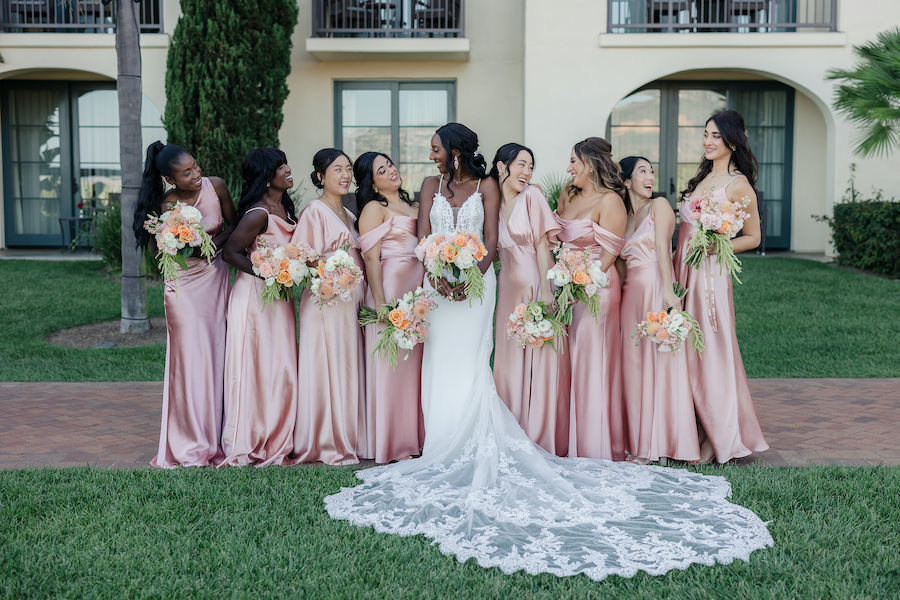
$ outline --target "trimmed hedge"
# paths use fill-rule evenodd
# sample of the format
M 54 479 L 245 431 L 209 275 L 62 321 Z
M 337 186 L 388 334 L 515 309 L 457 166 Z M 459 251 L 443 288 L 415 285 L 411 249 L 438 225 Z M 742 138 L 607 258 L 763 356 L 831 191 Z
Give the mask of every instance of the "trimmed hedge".
M 837 260 L 839 264 L 870 270 L 877 273 L 900 277 L 900 202 L 886 201 L 856 201 L 835 204 L 833 218 L 823 218 L 832 227 L 832 240 L 839 255 Z

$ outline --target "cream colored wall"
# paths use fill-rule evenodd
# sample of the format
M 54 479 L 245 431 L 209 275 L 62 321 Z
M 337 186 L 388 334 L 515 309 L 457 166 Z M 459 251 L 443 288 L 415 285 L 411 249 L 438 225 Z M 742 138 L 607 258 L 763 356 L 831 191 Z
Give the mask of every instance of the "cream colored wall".
M 806 95 L 798 91 L 795 95 L 793 169 L 792 194 L 792 250 L 799 252 L 821 252 L 825 250 L 830 230 L 826 224 L 813 219 L 813 215 L 824 215 L 827 211 L 825 179 L 821 168 L 826 162 L 826 124 L 821 111 Z
M 509 141 L 521 140 L 523 136 L 522 59 L 523 29 L 521 0 L 469 0 L 466 4 L 465 36 L 472 42 L 469 61 L 433 61 L 410 60 L 378 61 L 321 61 L 305 50 L 305 41 L 311 34 L 311 0 L 299 0 L 300 18 L 293 37 L 292 71 L 288 79 L 290 94 L 284 106 L 285 121 L 280 133 L 280 143 L 296 173 L 310 172 L 313 154 L 320 148 L 334 146 L 334 82 L 350 80 L 448 80 L 456 82 L 456 119 L 478 133 L 483 154 L 490 160 L 496 148 Z
M 860 160 L 850 152 L 857 133 L 854 127 L 830 110 L 834 84 L 823 79 L 828 68 L 853 66 L 852 46 L 872 39 L 886 24 L 900 22 L 900 5 L 893 0 L 840 0 L 837 33 L 733 34 L 728 33 L 668 34 L 606 34 L 606 3 L 589 0 L 525 0 L 524 98 L 525 142 L 539 154 L 538 177 L 542 170 L 564 165 L 573 143 L 590 135 L 603 135 L 609 114 L 619 100 L 644 84 L 678 73 L 701 70 L 728 71 L 759 75 L 791 85 L 805 96 L 801 108 L 807 113 L 803 120 L 825 130 L 817 136 L 801 135 L 796 142 L 796 152 L 803 156 L 808 171 L 795 168 L 795 188 L 821 186 L 825 211 L 830 212 L 834 201 L 840 201 L 851 161 L 858 164 L 859 181 L 869 181 L 900 197 L 900 169 L 892 168 L 897 158 Z M 799 210 L 794 212 L 794 242 L 796 249 L 829 251 L 825 230 L 804 221 Z M 815 165 L 808 161 L 823 147 L 824 154 Z M 805 148 L 806 139 L 820 145 Z M 821 184 L 806 178 L 819 177 Z M 816 121 L 813 107 L 820 111 Z

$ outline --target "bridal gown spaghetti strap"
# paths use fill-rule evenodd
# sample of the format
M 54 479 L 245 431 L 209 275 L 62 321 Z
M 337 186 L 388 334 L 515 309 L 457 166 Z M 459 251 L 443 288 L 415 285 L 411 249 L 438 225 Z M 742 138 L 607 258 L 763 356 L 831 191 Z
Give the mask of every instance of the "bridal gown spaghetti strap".
M 360 471 L 356 475 L 364 483 L 324 498 L 329 516 L 401 536 L 421 534 L 433 540 L 444 554 L 455 555 L 461 563 L 473 557 L 483 567 L 498 567 L 505 572 L 551 573 L 560 577 L 582 573 L 597 581 L 613 574 L 629 577 L 642 570 L 655 575 L 693 564 L 731 563 L 736 557 L 747 561 L 751 552 L 773 543 L 765 524 L 749 509 L 727 502 L 731 486 L 723 477 L 710 477 L 680 470 L 580 458 L 557 458 L 530 441 L 497 393 L 489 365 L 496 280 L 493 269 L 487 270 L 484 302 L 450 302 L 442 298 L 430 318 L 429 338 L 425 344 L 422 374 L 422 397 L 426 434 L 423 457 Z M 430 217 L 433 234 L 463 229 L 483 234 L 484 208 L 478 191 L 463 202 L 454 221 L 454 210 L 441 194 L 436 192 Z

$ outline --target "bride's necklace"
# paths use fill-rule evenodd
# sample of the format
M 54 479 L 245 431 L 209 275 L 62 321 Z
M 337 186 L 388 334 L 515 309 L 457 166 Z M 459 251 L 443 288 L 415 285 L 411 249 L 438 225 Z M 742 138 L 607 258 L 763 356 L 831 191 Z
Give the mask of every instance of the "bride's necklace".
M 468 178 L 460 180 L 454 179 L 453 178 L 453 183 L 457 184 L 457 185 L 470 181 L 474 177 L 470 175 Z

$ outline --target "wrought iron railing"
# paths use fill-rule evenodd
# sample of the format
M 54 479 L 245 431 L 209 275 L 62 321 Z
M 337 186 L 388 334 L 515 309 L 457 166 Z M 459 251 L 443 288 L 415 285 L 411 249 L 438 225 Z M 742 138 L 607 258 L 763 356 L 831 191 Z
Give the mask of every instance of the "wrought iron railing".
M 313 0 L 313 37 L 464 37 L 465 0 Z
M 837 0 L 608 0 L 608 32 L 614 33 L 659 32 L 729 32 L 752 33 L 810 31 L 836 31 Z
M 57 32 L 80 33 L 115 33 L 116 0 L 105 4 L 100 0 L 0 0 L 2 11 L 0 15 L 0 32 L 9 33 L 36 33 Z M 163 33 L 162 0 L 141 0 L 139 12 L 141 33 Z

